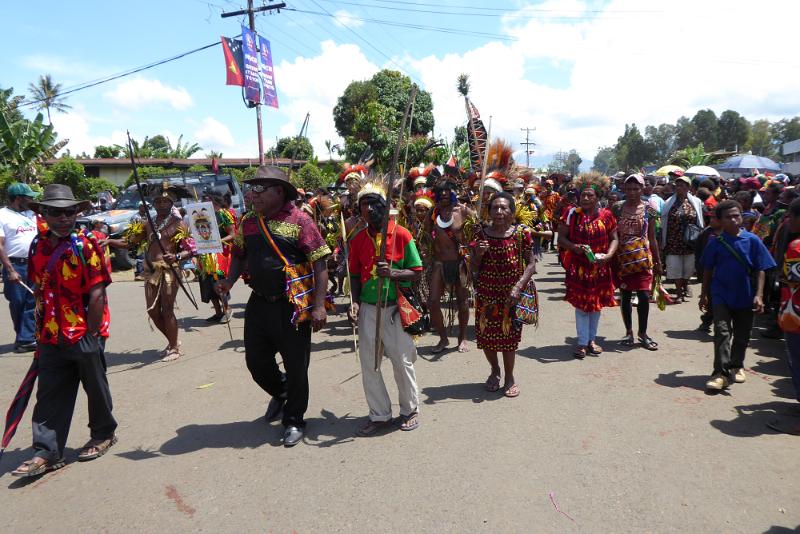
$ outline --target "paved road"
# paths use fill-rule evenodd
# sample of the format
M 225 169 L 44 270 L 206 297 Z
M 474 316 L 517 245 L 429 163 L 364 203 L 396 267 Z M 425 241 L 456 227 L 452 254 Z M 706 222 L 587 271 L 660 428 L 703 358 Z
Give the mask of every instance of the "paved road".
M 785 532 L 800 525 L 799 438 L 774 433 L 764 426 L 778 412 L 795 409 L 780 342 L 757 339 L 748 356 L 748 382 L 720 395 L 708 396 L 701 391 L 711 367 L 711 337 L 694 333 L 698 315 L 695 301 L 651 314 L 651 334 L 662 346 L 660 351 L 621 350 L 615 342 L 624 334 L 617 311 L 605 311 L 600 328 L 607 351 L 579 362 L 570 356 L 574 335 L 572 308 L 562 301 L 561 272 L 549 255 L 538 276 L 544 309 L 540 328 L 525 330 L 516 372 L 522 395 L 515 400 L 482 391 L 488 370 L 482 355 L 474 348 L 466 354 L 429 355 L 434 337 L 423 337 L 417 366 L 422 402 L 420 429 L 365 439 L 352 437 L 367 413 L 349 330 L 342 315 L 331 318 L 330 327 L 314 337 L 307 439 L 292 450 L 280 447 L 281 427 L 264 423 L 265 398 L 245 370 L 241 338 L 245 287 L 234 290 L 233 342 L 224 326 L 207 326 L 203 320 L 211 310 L 196 311 L 183 299 L 179 313 L 185 357 L 173 364 L 159 363 L 157 352 L 165 344 L 146 324 L 141 283 L 122 282 L 111 285 L 112 331 L 107 357 L 121 442 L 96 462 L 77 464 L 75 450 L 87 439 L 85 398 L 81 392 L 69 442 L 69 466 L 32 483 L 21 483 L 7 473 L 29 456 L 30 411 L 0 466 L 0 524 L 5 532 L 62 531 L 154 532 L 177 531 L 246 532 L 667 532 Z M 10 399 L 29 364 L 29 357 L 7 353 L 11 340 L 8 316 L 0 313 L 4 326 L 0 336 L 0 400 Z

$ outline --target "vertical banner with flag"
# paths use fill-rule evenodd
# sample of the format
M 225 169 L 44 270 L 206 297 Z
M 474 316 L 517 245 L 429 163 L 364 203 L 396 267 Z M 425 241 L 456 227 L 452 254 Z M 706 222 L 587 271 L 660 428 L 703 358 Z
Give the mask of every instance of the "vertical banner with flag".
M 226 68 L 226 85 L 244 86 L 243 66 L 242 41 L 229 38 L 223 36 L 221 38 Z
M 260 59 L 261 77 L 263 88 L 263 103 L 268 106 L 278 108 L 278 101 L 275 83 L 270 42 L 261 36 L 258 36 L 258 48 Z
M 260 82 L 259 61 L 256 49 L 255 34 L 250 29 L 243 25 L 242 28 L 242 46 L 244 69 L 244 85 L 245 99 L 256 104 L 261 103 L 260 94 Z

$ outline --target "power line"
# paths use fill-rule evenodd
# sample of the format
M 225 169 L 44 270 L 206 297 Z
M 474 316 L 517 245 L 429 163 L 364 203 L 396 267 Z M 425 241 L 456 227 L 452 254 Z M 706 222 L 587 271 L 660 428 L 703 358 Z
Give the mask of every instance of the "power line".
M 396 61 L 365 39 L 353 29 L 345 25 L 343 27 L 356 36 L 360 40 L 394 65 L 402 72 L 404 72 L 419 85 L 423 84 L 414 78 L 411 74 L 406 72 Z M 309 11 L 289 9 L 295 11 L 308 13 L 309 14 L 317 14 L 334 18 L 338 18 L 328 11 L 315 0 L 310 0 L 316 5 L 325 13 L 317 13 Z
M 379 19 L 363 18 L 347 14 L 347 18 L 364 22 L 369 22 L 404 28 L 431 31 L 438 33 L 445 33 L 458 35 L 477 36 L 485 37 L 503 41 L 517 41 L 518 39 L 514 37 L 486 32 L 467 30 L 457 30 L 457 29 L 398 22 Z M 284 8 L 287 10 L 314 15 L 330 17 L 336 19 L 341 18 L 336 15 L 329 12 L 317 4 L 325 12 L 320 12 L 291 8 Z M 355 33 L 350 27 L 344 26 L 352 32 Z M 315 4 L 317 0 L 312 0 Z
M 155 62 L 120 73 L 74 86 L 61 92 L 56 96 L 60 97 L 99 85 L 159 66 L 164 64 L 221 44 L 221 40 L 156 62 Z M 17 107 L 25 107 L 35 105 L 49 99 L 40 99 L 24 102 Z
M 659 10 L 617 10 L 595 9 L 556 9 L 530 8 L 514 9 L 478 6 L 463 4 L 458 4 L 458 8 L 492 12 L 516 13 L 527 12 L 554 13 L 587 13 L 600 14 L 604 13 L 621 14 L 631 14 L 635 13 L 646 14 L 655 14 L 663 12 Z M 446 6 L 439 3 L 415 2 L 403 1 L 404 6 L 411 5 L 441 8 Z M 322 1 L 356 5 L 367 5 L 340 0 L 324 0 Z M 398 4 L 397 0 L 368 0 L 373 2 L 389 4 Z M 408 10 L 405 8 L 393 8 L 401 10 Z M 371 7 L 382 7 L 380 6 L 368 6 Z

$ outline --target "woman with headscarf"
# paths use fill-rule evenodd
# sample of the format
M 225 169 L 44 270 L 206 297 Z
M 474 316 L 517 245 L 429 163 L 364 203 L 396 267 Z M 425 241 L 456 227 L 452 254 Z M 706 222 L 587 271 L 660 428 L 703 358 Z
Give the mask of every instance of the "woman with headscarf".
M 581 174 L 575 181 L 580 196 L 578 205 L 563 213 L 558 227 L 558 245 L 566 251 L 561 259 L 566 272 L 566 299 L 575 309 L 578 345 L 573 354 L 577 359 L 582 359 L 589 353 L 598 355 L 604 350 L 595 342 L 602 308 L 615 306 L 614 289 L 611 273 L 610 261 L 618 248 L 617 220 L 609 209 L 601 208 L 599 202 L 609 185 L 609 178 L 596 172 Z

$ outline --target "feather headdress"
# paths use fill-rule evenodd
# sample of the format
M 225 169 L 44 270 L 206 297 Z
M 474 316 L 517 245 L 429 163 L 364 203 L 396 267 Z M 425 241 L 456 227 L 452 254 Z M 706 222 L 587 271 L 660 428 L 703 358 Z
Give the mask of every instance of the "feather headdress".
M 415 207 L 419 205 L 423 205 L 429 209 L 433 208 L 435 201 L 434 193 L 430 190 L 423 189 L 416 192 L 414 196 L 413 204 Z
M 355 180 L 362 182 L 366 179 L 370 171 L 366 165 L 360 164 L 351 165 L 346 163 L 343 170 L 339 175 L 337 181 L 337 185 L 344 183 L 346 183 L 351 180 Z
M 357 201 L 360 201 L 363 197 L 371 195 L 377 196 L 386 201 L 386 188 L 382 180 L 378 179 L 372 179 L 364 184 L 357 195 Z
M 610 187 L 610 178 L 596 171 L 589 171 L 591 172 L 582 173 L 576 178 L 574 182 L 579 192 L 583 191 L 587 187 L 594 189 L 598 196 L 599 196 Z

